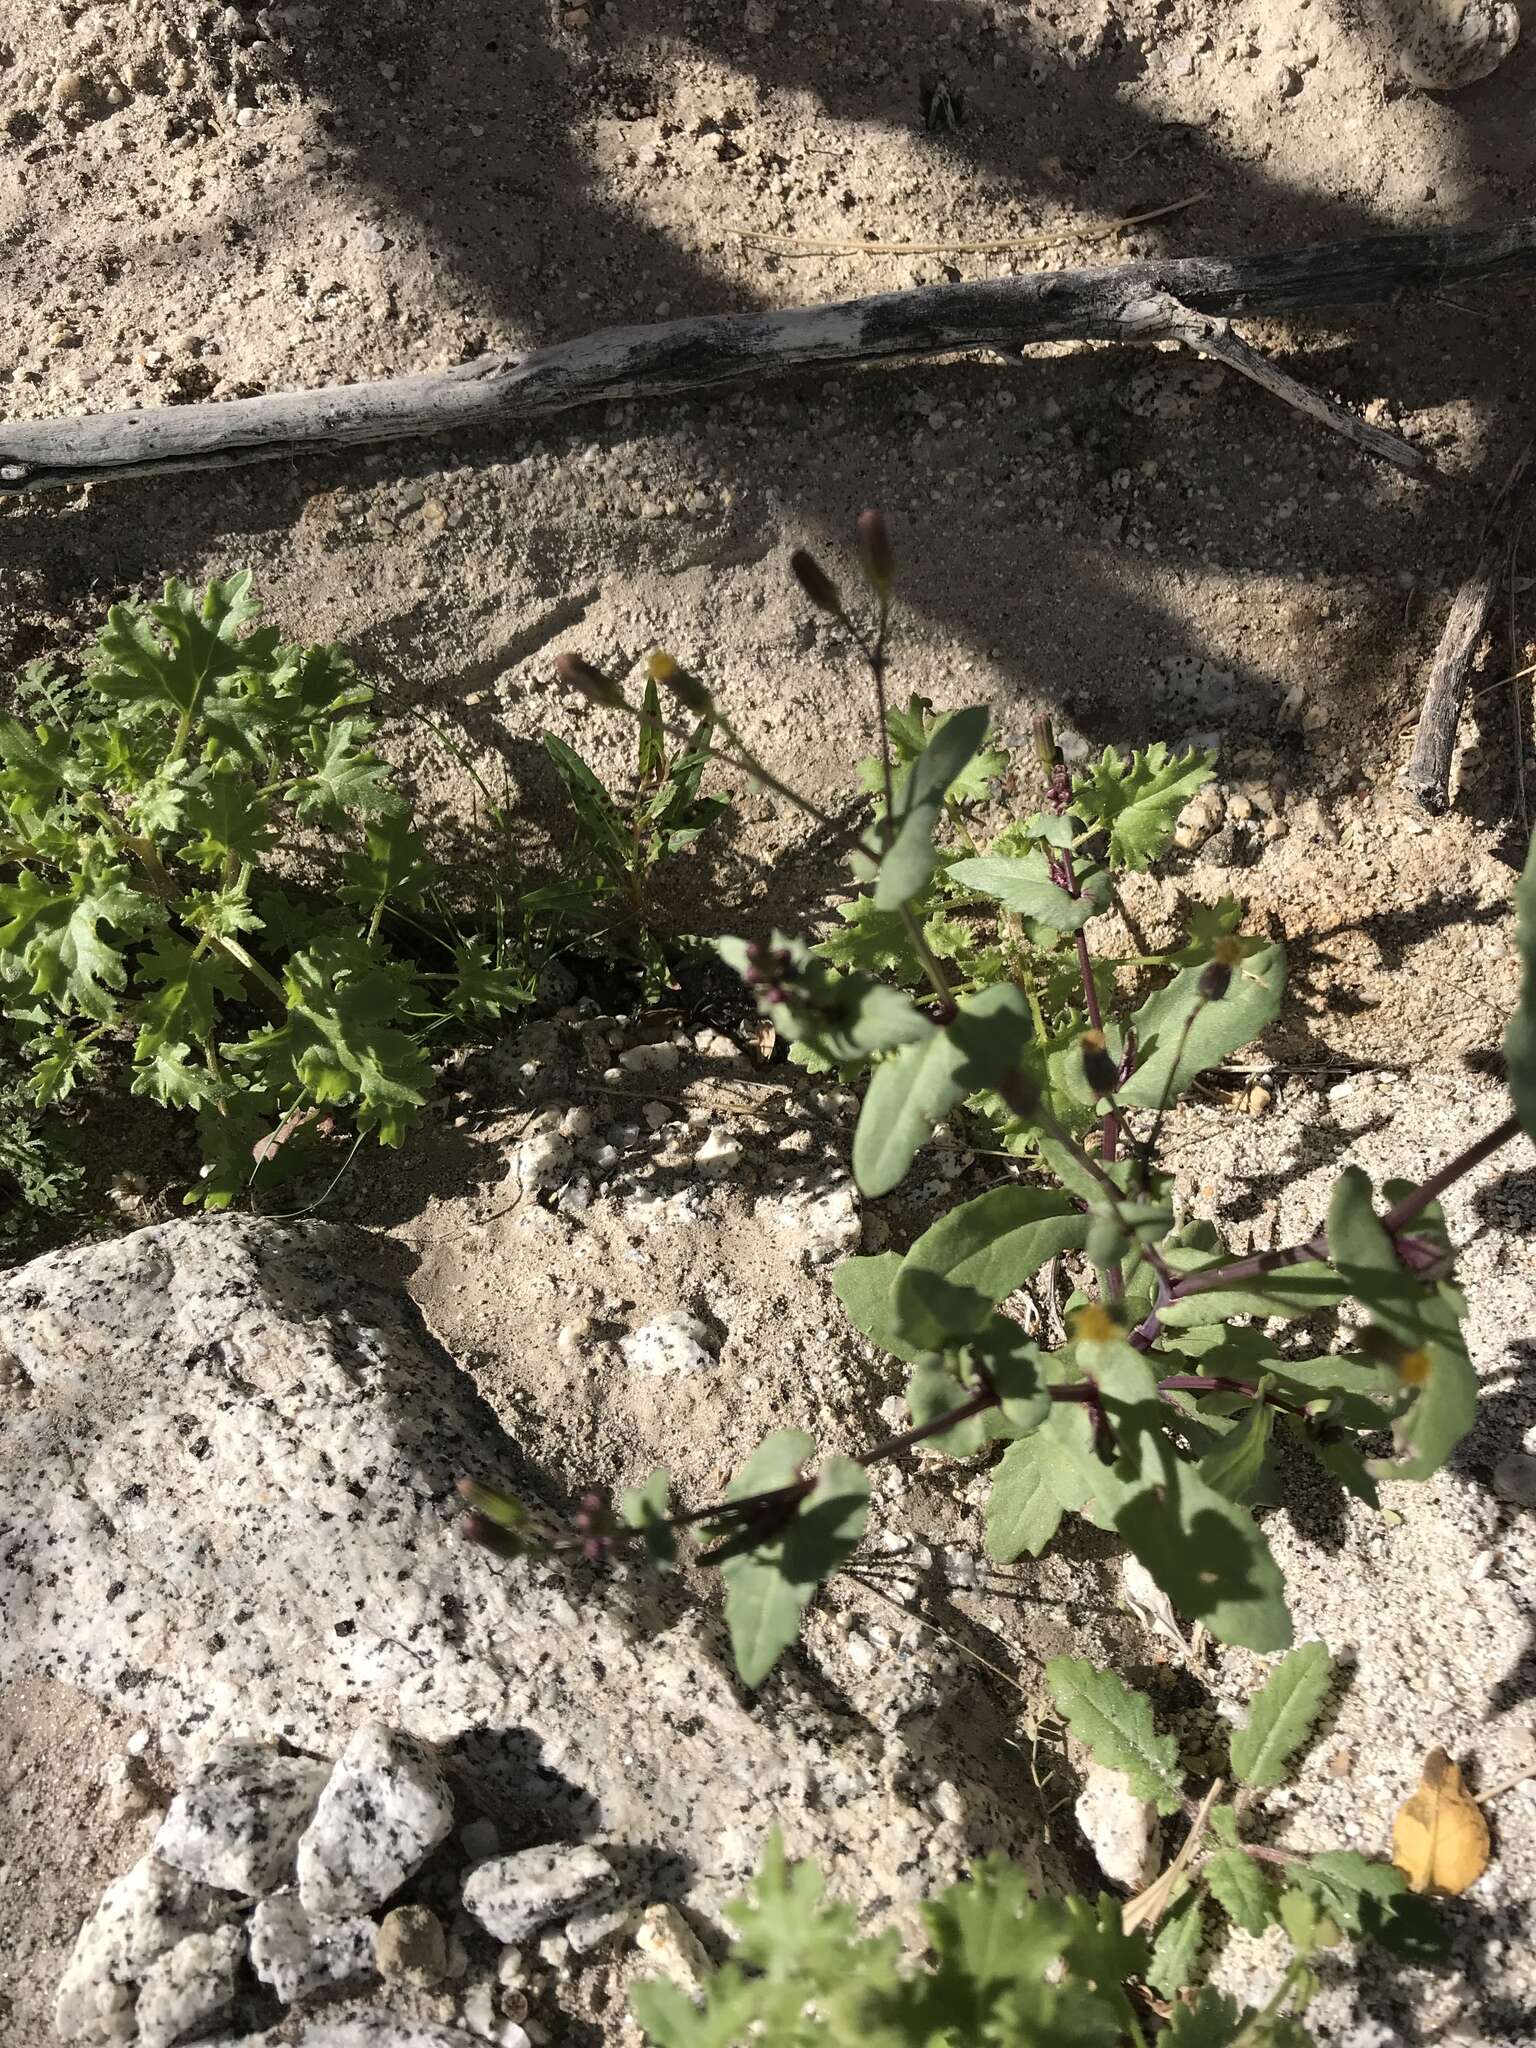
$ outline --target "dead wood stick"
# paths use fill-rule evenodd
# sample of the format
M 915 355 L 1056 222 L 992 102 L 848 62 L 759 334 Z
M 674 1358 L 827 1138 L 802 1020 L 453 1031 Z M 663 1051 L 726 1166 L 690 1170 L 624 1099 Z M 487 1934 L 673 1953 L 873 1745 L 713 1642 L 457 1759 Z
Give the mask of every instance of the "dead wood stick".
M 683 394 L 805 369 L 843 368 L 983 347 L 1013 349 L 1046 342 L 1144 339 L 1146 302 L 1166 295 L 1194 314 L 1217 318 L 1268 316 L 1317 307 L 1379 302 L 1403 292 L 1536 274 L 1536 217 L 1494 228 L 1405 234 L 1239 258 L 1190 257 L 940 285 L 807 308 L 709 316 L 605 330 L 515 359 L 490 356 L 438 373 L 253 398 L 0 426 L 0 491 L 30 491 L 142 475 L 221 467 L 455 429 L 501 427 L 574 407 L 636 396 Z
M 1410 759 L 1400 778 L 1403 786 L 1432 814 L 1442 814 L 1448 806 L 1450 777 L 1460 716 L 1475 659 L 1506 572 L 1511 543 L 1536 497 L 1536 442 L 1528 443 L 1490 503 L 1476 566 L 1457 591 L 1432 664 Z
M 1391 430 L 1377 427 L 1333 399 L 1311 389 L 1274 365 L 1233 332 L 1228 320 L 1199 314 L 1164 293 L 1144 302 L 1145 327 L 1141 339 L 1169 338 L 1221 362 L 1304 414 L 1419 480 L 1442 480 L 1442 474 L 1425 453 Z

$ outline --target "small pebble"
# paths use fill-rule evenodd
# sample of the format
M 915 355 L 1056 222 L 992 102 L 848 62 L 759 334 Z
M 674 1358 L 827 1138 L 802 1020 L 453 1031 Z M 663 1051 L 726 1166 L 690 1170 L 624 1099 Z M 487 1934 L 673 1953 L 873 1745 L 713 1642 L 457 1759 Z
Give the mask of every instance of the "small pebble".
M 426 1988 L 441 1981 L 446 1973 L 447 1951 L 443 1926 L 437 1915 L 423 1905 L 413 1904 L 392 1909 L 379 1924 L 375 1940 L 375 1957 L 380 1974 L 387 1979 L 399 1979 Z
M 1536 1506 L 1536 1456 L 1522 1451 L 1507 1453 L 1495 1466 L 1492 1475 L 1493 1490 L 1501 1499 L 1519 1506 Z

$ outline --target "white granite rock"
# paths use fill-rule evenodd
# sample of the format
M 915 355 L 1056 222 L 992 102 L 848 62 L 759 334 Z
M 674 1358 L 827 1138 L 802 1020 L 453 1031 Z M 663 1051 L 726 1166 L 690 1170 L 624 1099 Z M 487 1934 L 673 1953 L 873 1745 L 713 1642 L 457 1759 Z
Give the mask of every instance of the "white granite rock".
M 745 1703 L 705 1613 L 652 1613 L 625 1584 L 555 1559 L 496 1563 L 459 1537 L 455 1479 L 468 1470 L 540 1500 L 547 1490 L 462 1372 L 425 1333 L 408 1299 L 380 1284 L 380 1240 L 326 1225 L 229 1218 L 174 1222 L 44 1257 L 0 1275 L 0 1485 L 0 1677 L 48 1676 L 132 1709 L 179 1772 L 223 1739 L 262 1738 L 333 1757 L 368 1715 L 444 1747 L 477 1800 L 530 1838 L 590 1836 L 656 1848 L 692 1873 L 691 1901 L 707 1914 L 750 1879 L 775 1820 L 791 1855 L 818 1859 L 832 1888 L 856 1905 L 921 1895 L 991 1847 L 1028 1860 L 1033 1823 L 1015 1788 L 896 1755 L 885 1737 L 844 1713 L 832 1717 L 786 1659 L 754 1705 Z M 940 1775 L 958 1778 L 963 1818 L 935 1820 L 926 1799 Z
M 121 2038 L 117 2021 L 124 2001 L 105 1994 L 103 1988 L 140 1982 L 158 1958 L 190 1935 L 210 1931 L 231 1915 L 239 1902 L 149 1855 L 109 1886 L 94 1914 L 80 1929 L 56 1997 L 54 2023 L 59 2036 L 67 2041 Z
M 724 1174 L 738 1165 L 743 1157 L 743 1148 L 740 1140 L 727 1130 L 715 1128 L 709 1131 L 693 1152 L 693 1162 L 700 1170 L 708 1174 Z
M 596 1850 L 584 1845 L 529 1848 L 478 1866 L 464 1882 L 463 1897 L 466 1908 L 492 1936 L 507 1944 L 519 1943 L 538 1930 L 609 1901 L 619 1889 L 613 1866 Z
M 420 1742 L 375 1722 L 360 1728 L 348 1743 L 321 1794 L 314 1817 L 298 1844 L 297 1863 L 299 1897 L 306 1913 L 314 1920 L 335 1919 L 383 1906 L 451 1830 L 453 1815 L 452 1797 L 437 1762 Z
M 375 1924 L 366 1917 L 312 1922 L 294 1891 L 285 1891 L 261 1900 L 257 1906 L 250 1927 L 250 1955 L 255 1974 L 287 2005 L 320 1991 L 375 1976 Z
M 701 1998 L 705 1979 L 712 1973 L 712 1963 L 700 1940 L 677 1907 L 668 1901 L 652 1905 L 642 1914 L 635 1936 L 635 1945 L 645 1959 L 644 1975 L 662 1976 L 694 1999 Z
M 1106 1879 L 1134 1893 L 1143 1889 L 1155 1878 L 1159 1865 L 1159 1826 L 1155 1805 L 1136 1796 L 1124 1774 L 1094 1762 L 1087 1772 L 1073 1811 Z
M 228 1925 L 185 1937 L 153 1962 L 143 1980 L 135 2010 L 139 2039 L 145 2048 L 168 2048 L 194 2034 L 200 2034 L 233 2004 L 237 1986 L 237 1974 L 245 1943 L 244 1929 Z
M 330 1773 L 327 1765 L 305 1757 L 287 1756 L 265 1744 L 241 1742 L 220 1745 L 192 1774 L 177 1793 L 156 1836 L 153 1850 L 162 1860 L 216 1887 L 258 1897 L 276 1889 L 291 1877 L 296 1847 Z
M 205 2044 L 205 2048 L 486 2048 L 485 2038 L 457 2027 L 407 2018 L 381 2011 L 360 2010 L 330 2014 L 305 2021 L 296 2033 L 274 2031 L 236 2037 L 222 2036 Z M 520 2048 L 529 2048 L 526 2033 Z
M 701 1320 L 682 1310 L 665 1312 L 620 1340 L 619 1350 L 627 1366 L 657 1377 L 685 1376 L 714 1370 L 716 1363 L 710 1330 Z
M 534 1134 L 517 1145 L 511 1173 L 525 1193 L 534 1194 L 558 1187 L 567 1179 L 571 1171 L 574 1155 L 571 1143 L 557 1132 L 549 1131 Z

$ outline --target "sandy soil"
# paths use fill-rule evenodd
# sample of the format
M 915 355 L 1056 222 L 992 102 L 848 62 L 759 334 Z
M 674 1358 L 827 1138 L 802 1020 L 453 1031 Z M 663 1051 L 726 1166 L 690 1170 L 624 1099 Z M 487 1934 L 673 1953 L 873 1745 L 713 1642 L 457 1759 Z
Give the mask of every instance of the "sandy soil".
M 840 800 L 873 718 L 853 670 L 785 577 L 787 548 L 806 541 L 833 562 L 862 503 L 888 507 L 903 560 L 897 687 L 987 704 L 1011 738 L 1046 704 L 1087 742 L 1210 737 L 1228 793 L 1275 804 L 1277 834 L 1240 815 L 1133 907 L 1166 930 L 1178 891 L 1238 890 L 1293 945 L 1293 1001 L 1263 1055 L 1285 1082 L 1263 1120 L 1211 1105 L 1179 1129 L 1188 1194 L 1262 1229 L 1313 1221 L 1330 1164 L 1348 1152 L 1403 1171 L 1450 1151 L 1495 1101 L 1484 1075 L 1515 985 L 1506 912 L 1523 774 L 1508 690 L 1478 700 L 1453 817 L 1429 824 L 1393 790 L 1428 658 L 1474 542 L 1465 498 L 1408 483 L 1234 380 L 1168 352 L 1099 348 L 934 364 L 567 417 L 542 430 L 0 503 L 0 670 L 72 641 L 112 597 L 250 562 L 285 629 L 349 642 L 384 692 L 388 744 L 444 832 L 479 829 L 469 778 L 420 742 L 410 712 L 443 717 L 532 829 L 559 817 L 538 733 L 553 728 L 614 769 L 628 735 L 559 696 L 550 660 L 569 646 L 620 670 L 659 640 L 702 669 L 771 765 Z M 415 370 L 667 313 L 774 305 L 1138 254 L 1239 250 L 1518 215 L 1536 198 L 1536 41 L 1454 96 L 1406 83 L 1404 6 L 1331 0 L 1034 5 L 899 0 L 851 11 L 794 0 L 550 7 L 527 0 L 204 9 L 129 1 L 16 9 L 0 26 L 0 245 L 10 289 L 0 348 L 0 411 L 18 418 L 177 402 Z M 671 1111 L 741 1126 L 745 1177 L 700 1198 L 638 1108 L 604 1099 L 592 1049 L 562 1040 L 473 1062 L 419 1147 L 354 1177 L 340 1211 L 398 1236 L 427 1316 L 565 1484 L 632 1477 L 658 1457 L 699 1488 L 767 1426 L 792 1420 L 853 1441 L 896 1389 L 829 1312 L 828 1268 L 802 1207 L 839 1185 L 846 1125 L 755 1067 L 689 1054 Z M 1461 1207 L 1488 1412 L 1453 1474 L 1415 1496 L 1386 1535 L 1300 1509 L 1291 1559 L 1303 1625 L 1360 1654 L 1334 1744 L 1351 1768 L 1311 1771 L 1295 1803 L 1297 1841 L 1352 1827 L 1375 1849 L 1431 1741 L 1454 1747 L 1490 1786 L 1529 1752 L 1529 1674 L 1518 1632 L 1521 1528 L 1487 1493 L 1490 1466 L 1534 1421 L 1517 1371 L 1530 1327 L 1530 1161 L 1510 1156 Z M 937 1561 L 900 1595 L 918 1622 L 850 1581 L 816 1619 L 808 1651 L 884 1725 L 963 1688 L 971 1741 L 996 1741 L 1005 1787 L 1034 1711 L 966 1652 L 1032 1683 L 1040 1657 L 1085 1644 L 1138 1669 L 1153 1655 L 1116 1610 L 1113 1566 L 1073 1546 L 1004 1586 L 956 1587 L 940 1555 L 976 1533 L 933 1480 L 909 1480 L 899 1506 Z M 1531 428 L 1529 289 L 1499 286 L 1248 333 L 1300 375 L 1394 423 L 1466 483 L 1495 480 Z M 11 2040 L 40 2045 L 50 1955 L 130 1850 L 76 1789 L 125 1734 L 90 1706 L 28 1692 L 0 1701 L 26 1832 L 47 1812 L 72 1851 L 11 1856 Z M 1364 2015 L 1333 1993 L 1326 2038 L 1508 2041 L 1534 2030 L 1519 1946 L 1532 1879 L 1531 1804 L 1519 1790 L 1497 1807 L 1499 1863 L 1458 1924 L 1466 1977 L 1444 1993 L 1371 1980 Z M 676 916 L 728 929 L 770 884 L 780 919 L 815 914 L 831 871 L 779 809 L 748 795 L 734 837 L 686 872 Z M 623 1170 L 583 1218 L 509 1202 L 507 1158 L 535 1110 L 555 1102 L 620 1126 Z M 624 1331 L 679 1306 L 714 1327 L 719 1373 L 663 1390 L 615 1364 Z M 1054 238 L 1012 256 L 776 256 L 742 239 L 742 228 L 817 239 Z M 863 1247 L 903 1242 L 942 1187 L 868 1215 Z M 930 131 L 919 107 L 924 74 L 947 78 L 960 125 Z M 1484 662 L 1488 683 L 1530 657 L 1528 608 Z M 1189 209 L 1104 243 L 1102 224 L 1198 193 Z M 1230 1693 L 1248 1674 L 1229 1659 L 1200 1675 Z M 1165 1671 L 1175 1703 L 1197 1714 L 1198 1689 Z

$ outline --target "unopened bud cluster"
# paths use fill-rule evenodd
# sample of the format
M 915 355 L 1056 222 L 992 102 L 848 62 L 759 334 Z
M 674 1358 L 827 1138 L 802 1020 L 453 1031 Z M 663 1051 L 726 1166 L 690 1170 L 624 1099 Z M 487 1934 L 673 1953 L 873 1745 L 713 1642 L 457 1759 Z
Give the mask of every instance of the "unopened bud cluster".
M 576 691 L 590 702 L 604 708 L 624 708 L 626 701 L 620 687 L 578 654 L 564 653 L 556 657 L 555 666 L 558 677 L 565 686 Z
M 1052 720 L 1044 713 L 1035 716 L 1032 728 L 1036 757 L 1048 778 L 1047 807 L 1054 815 L 1064 815 L 1071 803 L 1071 777 L 1061 749 L 1056 740 Z
M 611 1549 L 618 1530 L 602 1493 L 594 1489 L 583 1493 L 572 1519 L 572 1525 L 581 1537 L 580 1551 L 588 1561 L 599 1562 Z
M 746 947 L 747 966 L 743 978 L 747 986 L 752 988 L 761 1002 L 772 1006 L 788 1001 L 795 975 L 793 954 L 786 948 L 775 948 L 755 940 Z

